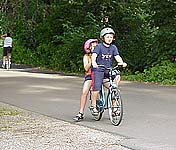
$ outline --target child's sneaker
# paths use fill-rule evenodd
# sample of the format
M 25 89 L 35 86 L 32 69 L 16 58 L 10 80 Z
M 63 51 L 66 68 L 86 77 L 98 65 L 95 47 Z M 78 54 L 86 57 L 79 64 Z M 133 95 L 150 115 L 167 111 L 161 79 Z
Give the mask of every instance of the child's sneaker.
M 83 113 L 81 113 L 79 112 L 73 119 L 73 120 L 78 121 L 82 120 L 84 118 Z
M 96 107 L 92 106 L 90 106 L 90 110 L 92 115 L 94 116 L 98 116 L 99 113 Z

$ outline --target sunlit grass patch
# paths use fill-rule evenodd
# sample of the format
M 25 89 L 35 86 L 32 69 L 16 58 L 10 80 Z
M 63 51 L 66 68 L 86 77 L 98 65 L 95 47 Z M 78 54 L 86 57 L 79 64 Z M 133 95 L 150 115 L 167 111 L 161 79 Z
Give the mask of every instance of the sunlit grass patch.
M 0 125 L 0 131 L 4 131 L 9 129 L 13 127 L 7 126 L 3 126 L 1 127 Z
M 11 116 L 18 115 L 19 113 L 21 113 L 16 110 L 9 108 L 4 107 L 0 107 L 0 116 L 9 115 L 13 115 Z
M 8 107 L 10 108 L 4 107 L 0 107 L 0 123 L 1 121 L 0 126 L 0 131 L 4 131 L 8 130 L 12 128 L 11 126 L 12 126 L 14 119 L 13 120 L 14 116 L 15 116 L 19 114 L 20 112 L 16 110 L 13 110 L 15 109 Z

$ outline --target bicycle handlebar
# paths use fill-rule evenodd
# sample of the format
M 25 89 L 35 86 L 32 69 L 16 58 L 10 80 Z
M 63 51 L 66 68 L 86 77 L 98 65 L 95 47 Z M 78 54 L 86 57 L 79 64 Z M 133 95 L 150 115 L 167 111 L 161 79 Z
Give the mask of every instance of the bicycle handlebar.
M 114 70 L 118 68 L 120 67 L 117 65 L 114 67 L 107 67 L 103 65 L 98 65 L 98 67 L 103 68 L 109 70 Z

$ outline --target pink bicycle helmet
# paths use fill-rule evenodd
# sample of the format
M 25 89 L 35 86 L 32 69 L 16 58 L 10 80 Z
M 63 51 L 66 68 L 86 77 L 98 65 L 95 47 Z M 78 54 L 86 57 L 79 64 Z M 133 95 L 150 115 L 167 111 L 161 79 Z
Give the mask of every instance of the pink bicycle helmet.
M 98 39 L 88 39 L 84 44 L 84 49 L 86 53 L 87 53 L 90 48 L 90 44 L 93 42 L 94 42 L 98 43 Z

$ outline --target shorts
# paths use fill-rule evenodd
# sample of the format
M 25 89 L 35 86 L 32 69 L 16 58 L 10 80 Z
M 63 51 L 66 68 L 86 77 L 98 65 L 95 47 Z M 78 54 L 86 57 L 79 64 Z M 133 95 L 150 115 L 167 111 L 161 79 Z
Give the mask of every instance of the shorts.
M 109 78 L 109 70 L 100 71 L 94 70 L 96 71 L 92 71 L 91 78 L 92 76 L 92 89 L 93 91 L 97 91 L 101 90 L 102 82 L 103 84 L 103 79 L 105 79 Z M 115 70 L 114 72 L 113 70 L 113 74 L 112 79 L 114 80 L 117 75 L 120 75 L 120 72 Z
M 85 75 L 85 77 L 84 82 L 88 80 L 92 80 L 91 75 L 92 74 L 87 74 L 89 75 Z
M 12 47 L 3 47 L 3 56 L 7 56 L 7 54 L 12 52 Z

